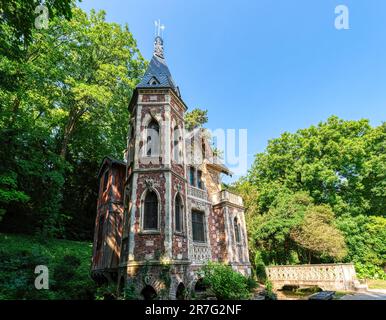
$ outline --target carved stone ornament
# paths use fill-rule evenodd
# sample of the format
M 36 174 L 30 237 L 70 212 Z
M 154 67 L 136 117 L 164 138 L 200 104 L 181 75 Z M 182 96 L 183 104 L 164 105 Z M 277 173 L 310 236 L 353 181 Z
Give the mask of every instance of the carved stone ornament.
M 158 35 L 155 39 L 154 46 L 154 55 L 155 55 L 163 59 L 164 57 L 163 41 L 161 37 L 159 36 Z
M 147 188 L 153 188 L 154 184 L 154 180 L 152 179 L 145 179 L 145 184 Z

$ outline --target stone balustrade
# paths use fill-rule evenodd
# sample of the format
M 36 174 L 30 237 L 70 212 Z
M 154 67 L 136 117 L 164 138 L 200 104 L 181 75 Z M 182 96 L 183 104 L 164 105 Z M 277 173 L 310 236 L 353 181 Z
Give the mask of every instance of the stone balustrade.
M 286 265 L 266 267 L 266 275 L 276 289 L 280 288 L 286 285 L 307 286 L 318 286 L 325 290 L 349 290 L 353 288 L 356 277 L 355 269 L 353 264 L 318 264 L 316 265 Z
M 199 199 L 207 201 L 208 199 L 208 194 L 206 190 L 201 189 L 191 186 L 189 186 L 188 191 L 188 196 L 194 197 Z
M 204 264 L 208 261 L 211 260 L 211 251 L 209 246 L 205 245 L 193 245 L 192 255 L 191 258 L 193 263 L 198 264 Z
M 213 204 L 214 205 L 218 204 L 222 202 L 228 202 L 242 207 L 243 206 L 243 202 L 242 197 L 227 190 L 223 190 L 219 192 L 211 195 L 211 199 Z

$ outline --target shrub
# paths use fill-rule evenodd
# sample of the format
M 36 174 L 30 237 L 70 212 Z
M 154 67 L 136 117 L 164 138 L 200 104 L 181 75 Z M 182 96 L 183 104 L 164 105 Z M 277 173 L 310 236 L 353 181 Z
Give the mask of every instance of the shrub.
M 247 287 L 250 292 L 253 292 L 255 288 L 257 288 L 258 285 L 256 280 L 253 277 L 249 276 L 251 277 L 247 277 L 246 280 Z
M 101 286 L 96 289 L 95 298 L 95 300 L 116 300 L 117 298 L 117 286 L 114 284 L 106 284 Z
M 250 297 L 246 278 L 241 274 L 235 271 L 228 265 L 217 263 L 210 262 L 202 268 L 204 284 L 213 292 L 217 299 L 222 300 L 244 300 Z
M 135 285 L 131 280 L 126 286 L 124 290 L 124 299 L 127 300 L 138 300 L 139 298 L 139 296 Z
M 349 252 L 345 262 L 354 262 L 356 271 L 359 278 L 376 279 L 382 279 L 386 280 L 386 274 L 383 269 L 386 259 L 386 218 L 382 217 L 368 216 L 360 215 L 356 217 L 352 217 L 347 215 L 337 219 L 337 226 L 344 233 L 345 239 Z
M 265 291 L 264 296 L 265 294 L 265 300 L 277 300 L 277 296 L 273 291 L 272 283 L 268 280 L 266 280 L 265 285 Z
M 259 281 L 263 282 L 266 280 L 265 265 L 263 260 L 262 255 L 260 251 L 256 251 L 255 256 L 254 263 L 255 267 L 256 277 Z

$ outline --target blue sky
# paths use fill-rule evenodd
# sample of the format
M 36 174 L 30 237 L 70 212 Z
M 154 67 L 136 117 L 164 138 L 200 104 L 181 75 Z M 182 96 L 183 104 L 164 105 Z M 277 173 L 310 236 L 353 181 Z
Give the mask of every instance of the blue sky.
M 106 10 L 107 20 L 123 24 L 127 23 L 137 42 L 139 48 L 146 59 L 150 59 L 153 51 L 154 21 L 159 18 L 166 27 L 164 33 L 165 53 L 168 64 L 174 79 L 179 86 L 184 100 L 190 109 L 197 107 L 209 109 L 209 129 L 223 128 L 248 129 L 248 165 L 252 163 L 255 154 L 264 150 L 269 139 L 278 137 L 285 131 L 293 132 L 325 120 L 332 114 L 347 119 L 369 118 L 373 126 L 386 120 L 386 0 L 244 0 L 233 1 L 203 0 L 128 0 L 83 0 L 80 6 L 87 11 L 92 8 Z M 349 9 L 350 29 L 337 31 L 334 26 L 336 5 L 345 4 Z

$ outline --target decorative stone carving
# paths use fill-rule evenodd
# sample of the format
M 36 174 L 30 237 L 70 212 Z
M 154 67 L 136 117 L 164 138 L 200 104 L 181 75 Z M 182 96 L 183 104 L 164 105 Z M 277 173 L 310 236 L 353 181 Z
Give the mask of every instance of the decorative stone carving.
M 154 184 L 154 180 L 152 179 L 145 179 L 145 184 L 147 188 L 153 188 Z
M 158 35 L 155 39 L 154 46 L 154 55 L 155 55 L 163 59 L 164 58 L 164 54 L 163 41 L 161 37 L 159 36 Z
M 207 261 L 211 260 L 211 252 L 210 247 L 206 246 L 201 246 L 193 245 L 193 248 L 192 259 L 194 263 L 198 263 L 202 264 L 206 262 Z

